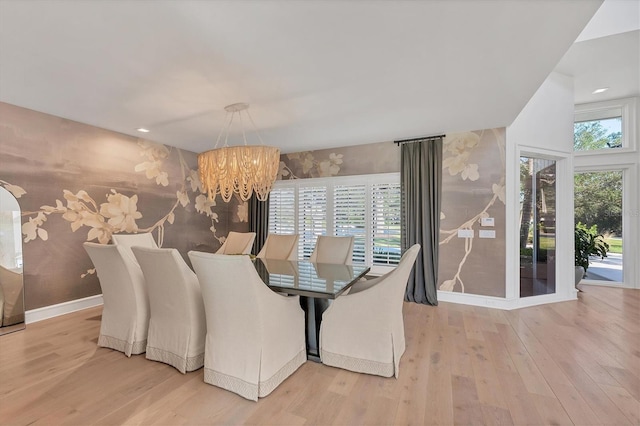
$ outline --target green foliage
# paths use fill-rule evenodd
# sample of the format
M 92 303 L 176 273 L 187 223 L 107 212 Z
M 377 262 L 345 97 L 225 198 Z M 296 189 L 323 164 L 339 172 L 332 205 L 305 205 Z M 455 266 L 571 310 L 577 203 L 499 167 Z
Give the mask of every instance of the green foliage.
M 522 256 L 533 257 L 533 248 L 531 247 L 525 247 L 520 249 L 520 255 Z
M 623 242 L 621 238 L 606 238 L 605 241 L 609 246 L 609 253 L 613 253 L 622 254 L 623 244 Z
M 586 272 L 589 266 L 589 255 L 596 255 L 602 258 L 607 257 L 607 253 L 609 249 L 609 245 L 604 240 L 603 236 L 597 233 L 597 226 L 593 225 L 588 228 L 581 223 L 578 223 L 575 228 L 575 266 L 582 266 Z
M 601 232 L 610 234 L 621 235 L 622 231 L 622 171 L 602 171 L 600 172 L 592 172 L 576 173 L 574 177 L 574 194 L 575 218 L 576 222 L 589 223 L 595 224 Z
M 609 133 L 607 129 L 603 126 L 601 120 L 580 122 L 574 124 L 574 150 L 579 151 L 596 150 L 600 149 L 615 148 L 621 147 L 621 132 L 615 132 Z M 621 118 L 612 118 L 605 121 L 614 120 L 621 120 Z

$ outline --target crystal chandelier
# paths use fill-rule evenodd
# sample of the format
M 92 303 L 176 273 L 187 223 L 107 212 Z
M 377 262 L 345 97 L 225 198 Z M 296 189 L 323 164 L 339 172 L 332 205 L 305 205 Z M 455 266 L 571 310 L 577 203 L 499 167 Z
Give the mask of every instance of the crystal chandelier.
M 248 200 L 254 191 L 259 201 L 266 201 L 276 178 L 280 159 L 280 151 L 277 147 L 265 146 L 248 111 L 249 104 L 243 103 L 237 103 L 225 107 L 228 119 L 225 126 L 219 134 L 214 149 L 198 154 L 198 161 L 199 173 L 203 188 L 211 200 L 219 193 L 224 202 L 229 202 L 234 192 L 244 201 Z M 244 145 L 230 147 L 227 142 L 230 129 L 236 114 L 239 119 Z M 262 145 L 248 145 L 242 118 L 243 111 L 248 118 Z M 224 133 L 224 145 L 218 149 L 218 145 Z

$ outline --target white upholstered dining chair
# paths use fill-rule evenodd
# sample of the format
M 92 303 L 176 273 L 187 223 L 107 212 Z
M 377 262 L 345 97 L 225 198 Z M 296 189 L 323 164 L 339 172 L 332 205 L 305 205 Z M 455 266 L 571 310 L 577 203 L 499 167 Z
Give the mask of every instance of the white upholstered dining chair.
M 323 314 L 320 335 L 320 353 L 323 364 L 337 367 L 353 371 L 389 377 L 393 376 L 398 377 L 400 359 L 405 349 L 404 325 L 402 312 L 404 296 L 408 279 L 421 246 L 417 244 L 407 250 L 394 270 L 378 278 L 359 282 L 353 285 L 349 294 L 338 297 Z
M 260 258 L 273 259 L 295 261 L 298 257 L 298 245 L 299 235 L 297 234 L 287 235 L 273 234 L 269 233 L 263 247 L 256 257 Z
M 176 249 L 147 248 L 134 246 L 132 250 L 144 274 L 149 297 L 150 315 L 146 354 L 147 359 L 158 361 L 171 365 L 183 374 L 201 368 L 204 364 L 204 353 L 206 330 L 205 312 L 199 283 L 195 274 L 187 265 Z
M 126 254 L 130 256 L 137 264 L 137 261 L 131 250 L 132 247 L 135 246 L 153 248 L 158 248 L 158 247 L 151 233 L 139 233 L 137 234 L 112 234 L 112 240 L 113 244 L 122 246 L 125 250 Z
M 103 301 L 103 307 L 100 334 L 98 340 L 98 346 L 111 348 L 123 352 L 128 356 L 144 353 L 146 349 L 149 320 L 149 303 L 143 273 L 139 266 L 125 250 L 121 245 L 107 245 L 85 242 L 83 245 L 94 265 L 102 289 Z
M 341 237 L 335 236 L 318 236 L 314 250 L 309 259 L 310 262 L 324 263 L 345 264 L 349 265 L 352 264 L 352 259 L 354 243 L 354 236 L 345 236 Z
M 306 360 L 304 313 L 300 306 L 298 296 L 288 297 L 277 294 L 269 289 L 260 278 L 248 256 L 230 256 L 190 251 L 189 256 L 199 280 L 204 301 L 207 325 L 207 334 L 205 351 L 204 382 L 229 390 L 253 401 L 269 394 L 283 381 L 297 370 Z
M 230 231 L 227 237 L 222 245 L 215 254 L 250 254 L 257 234 L 253 232 L 245 233 L 241 233 Z

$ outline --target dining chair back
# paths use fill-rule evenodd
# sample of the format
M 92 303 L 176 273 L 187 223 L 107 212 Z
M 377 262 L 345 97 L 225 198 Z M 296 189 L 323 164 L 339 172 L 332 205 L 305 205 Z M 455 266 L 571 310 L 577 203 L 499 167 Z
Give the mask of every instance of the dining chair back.
M 132 260 L 137 263 L 137 260 L 130 249 L 134 246 L 153 248 L 158 248 L 158 247 L 151 233 L 139 233 L 137 234 L 112 234 L 112 240 L 113 244 L 122 246 L 125 250 L 125 254 L 131 257 Z
M 260 252 L 258 253 L 257 257 L 261 258 L 296 261 L 298 257 L 298 244 L 299 236 L 298 234 L 286 235 L 273 234 L 269 233 L 264 245 Z
M 141 247 L 133 246 L 132 250 L 144 274 L 149 296 L 150 315 L 146 354 L 147 359 L 158 361 L 171 365 L 183 374 L 201 368 L 204 364 L 204 352 L 206 329 L 204 306 L 198 280 L 195 274 L 187 265 L 176 249 L 165 249 Z
M 417 244 L 407 250 L 394 270 L 378 278 L 359 282 L 353 285 L 349 294 L 338 297 L 323 314 L 320 335 L 320 350 L 322 363 L 353 371 L 389 377 L 393 376 L 398 377 L 400 359 L 405 350 L 404 324 L 402 311 L 405 291 L 409 277 L 421 246 Z
M 205 352 L 204 382 L 229 390 L 254 401 L 269 394 L 284 380 L 306 361 L 304 314 L 299 303 L 299 297 L 288 297 L 277 294 L 269 289 L 260 278 L 248 256 L 230 256 L 190 251 L 189 255 L 200 283 L 206 313 L 207 333 Z
M 308 260 L 312 262 L 323 263 L 345 264 L 349 265 L 352 264 L 352 259 L 354 243 L 354 236 L 345 236 L 341 237 L 335 236 L 318 236 L 314 250 Z
M 257 234 L 253 232 L 241 233 L 230 231 L 227 237 L 222 245 L 215 254 L 250 254 Z
M 104 245 L 88 242 L 83 244 L 94 265 L 102 289 L 103 307 L 100 334 L 98 340 L 98 346 L 107 347 L 123 352 L 128 355 L 144 353 L 146 349 L 149 320 L 149 302 L 145 283 L 142 271 L 137 263 L 133 261 L 121 245 Z

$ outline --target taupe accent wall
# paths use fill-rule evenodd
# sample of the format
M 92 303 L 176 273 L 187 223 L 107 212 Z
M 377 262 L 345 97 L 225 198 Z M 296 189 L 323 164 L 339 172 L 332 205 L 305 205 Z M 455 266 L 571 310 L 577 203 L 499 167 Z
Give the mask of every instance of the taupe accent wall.
M 506 289 L 505 276 L 506 233 L 505 221 L 506 217 L 505 196 L 505 128 L 499 128 L 453 134 L 448 134 L 444 141 L 443 158 L 443 181 L 438 284 L 438 290 L 459 292 L 489 296 L 504 297 Z M 466 239 L 457 237 L 459 229 L 473 230 L 474 238 Z M 479 238 L 479 230 L 495 231 L 495 238 Z M 493 218 L 494 226 L 481 226 L 481 217 Z
M 27 310 L 100 294 L 101 290 L 91 262 L 82 246 L 85 241 L 108 243 L 113 233 L 152 232 L 160 246 L 177 248 L 185 258 L 188 250 L 214 251 L 219 247 L 230 230 L 244 232 L 248 230 L 248 205 L 235 198 L 227 205 L 218 199 L 210 203 L 202 192 L 197 173 L 197 158 L 195 153 L 79 123 L 0 102 L 0 184 L 16 196 L 23 212 L 22 221 L 25 294 Z
M 448 134 L 444 141 L 443 160 L 443 194 L 441 219 L 439 270 L 439 290 L 501 297 L 505 295 L 505 128 Z M 400 168 L 400 148 L 391 142 L 363 145 L 286 154 L 281 155 L 279 179 L 293 179 L 398 172 Z M 459 229 L 473 230 L 474 239 L 457 238 Z M 495 238 L 479 238 L 480 229 L 495 232 Z M 481 226 L 482 217 L 493 218 L 494 226 Z
M 176 247 L 186 259 L 187 251 L 195 249 L 214 251 L 221 245 L 229 230 L 248 231 L 248 206 L 235 198 L 227 205 L 219 199 L 210 204 L 200 190 L 195 153 L 6 104 L 0 102 L 0 184 L 18 197 L 23 214 L 23 247 L 26 305 L 27 310 L 100 294 L 101 290 L 91 262 L 82 247 L 84 241 L 108 242 L 112 233 L 151 232 L 162 247 Z M 439 279 L 439 290 L 505 297 L 505 251 L 504 158 L 505 128 L 448 134 L 444 147 L 443 193 Z M 391 142 L 287 154 L 281 156 L 280 178 L 287 179 L 397 172 L 400 166 L 399 148 Z M 475 238 L 471 240 L 457 238 L 457 229 L 466 227 L 474 230 Z M 479 229 L 496 230 L 496 239 L 479 239 Z M 495 227 L 480 227 L 481 216 L 494 217 Z

